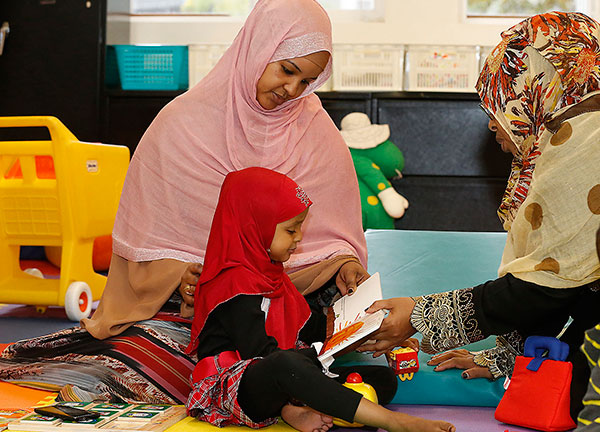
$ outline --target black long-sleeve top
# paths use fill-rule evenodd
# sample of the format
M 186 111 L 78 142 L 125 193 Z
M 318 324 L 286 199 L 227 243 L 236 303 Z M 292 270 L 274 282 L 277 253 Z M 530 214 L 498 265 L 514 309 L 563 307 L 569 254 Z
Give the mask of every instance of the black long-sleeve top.
M 257 357 L 263 357 L 278 350 L 277 341 L 272 337 L 266 334 L 265 326 L 266 314 L 260 309 L 263 297 L 259 295 L 238 295 L 214 309 L 210 314 L 198 339 L 198 359 L 215 355 L 225 351 L 238 351 L 242 359 Z M 315 341 L 322 341 L 325 337 L 326 318 L 322 311 L 311 309 L 311 316 L 300 332 L 300 340 L 309 344 Z

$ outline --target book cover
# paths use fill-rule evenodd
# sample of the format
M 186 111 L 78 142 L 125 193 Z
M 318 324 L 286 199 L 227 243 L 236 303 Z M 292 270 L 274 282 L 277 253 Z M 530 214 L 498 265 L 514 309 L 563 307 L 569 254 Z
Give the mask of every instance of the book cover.
M 7 429 L 9 423 L 18 420 L 26 415 L 32 413 L 31 409 L 0 409 L 0 431 Z
M 144 432 L 162 432 L 186 417 L 186 411 L 185 406 L 143 405 L 93 403 L 86 405 L 85 409 L 104 413 L 101 417 L 88 421 L 73 422 L 52 417 L 45 417 L 33 413 L 18 420 L 8 423 L 8 430 L 23 431 L 56 432 L 82 432 L 86 431 L 127 432 L 131 431 Z

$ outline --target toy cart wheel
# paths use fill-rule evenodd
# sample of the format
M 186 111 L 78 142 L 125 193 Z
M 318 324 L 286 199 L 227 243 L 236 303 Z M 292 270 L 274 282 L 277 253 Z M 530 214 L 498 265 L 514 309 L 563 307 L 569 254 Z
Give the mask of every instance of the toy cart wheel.
M 91 311 L 92 305 L 92 295 L 90 287 L 87 283 L 81 281 L 77 281 L 70 284 L 65 295 L 65 309 L 67 316 L 70 320 L 78 322 L 82 319 L 88 317 Z

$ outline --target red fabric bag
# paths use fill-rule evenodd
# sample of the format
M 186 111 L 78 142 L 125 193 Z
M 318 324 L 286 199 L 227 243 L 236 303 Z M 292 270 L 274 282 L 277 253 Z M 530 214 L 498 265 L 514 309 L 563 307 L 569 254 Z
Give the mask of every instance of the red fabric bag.
M 510 383 L 495 412 L 495 418 L 499 421 L 509 424 L 526 427 L 542 431 L 564 431 L 575 428 L 576 425 L 570 415 L 570 390 L 572 374 L 572 364 L 565 361 L 568 354 L 568 345 L 554 338 L 534 336 L 526 340 L 525 345 L 524 356 L 517 356 L 513 373 Z M 542 357 L 545 351 L 549 351 L 547 357 Z

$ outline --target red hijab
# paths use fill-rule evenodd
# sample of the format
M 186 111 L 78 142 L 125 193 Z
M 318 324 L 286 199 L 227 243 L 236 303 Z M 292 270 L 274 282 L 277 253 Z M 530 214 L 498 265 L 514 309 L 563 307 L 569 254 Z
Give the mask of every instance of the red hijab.
M 287 176 L 265 168 L 253 167 L 229 173 L 223 183 L 212 223 L 203 270 L 195 292 L 195 311 L 190 344 L 186 352 L 193 352 L 197 347 L 197 339 L 204 326 L 209 315 L 217 306 L 239 295 L 258 295 L 271 299 L 265 325 L 267 334 L 275 338 L 282 349 L 294 348 L 300 331 L 310 316 L 310 310 L 304 298 L 297 290 L 284 271 L 282 263 L 271 261 L 267 251 L 271 244 L 277 224 L 288 220 L 300 214 L 312 203 L 302 188 Z

